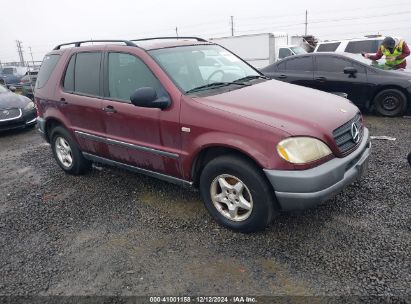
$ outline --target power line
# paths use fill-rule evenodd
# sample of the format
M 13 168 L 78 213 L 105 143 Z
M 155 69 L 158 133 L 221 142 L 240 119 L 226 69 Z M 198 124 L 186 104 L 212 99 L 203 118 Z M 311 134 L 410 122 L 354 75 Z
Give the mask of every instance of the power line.
M 387 14 L 383 14 L 364 16 L 360 16 L 344 18 L 334 19 L 320 19 L 314 20 L 310 23 L 315 23 L 334 22 L 347 21 L 361 19 L 368 19 L 378 17 L 387 17 L 387 16 L 391 17 L 394 15 L 399 15 L 410 14 L 411 12 L 411 11 L 403 11 L 401 12 L 396 12 Z
M 16 40 L 18 55 L 19 53 L 20 63 L 23 67 L 25 64 L 23 54 L 22 42 L 20 40 Z
M 375 6 L 362 8 L 340 9 L 332 9 L 312 11 L 309 12 L 313 15 L 323 15 L 326 13 L 328 16 L 330 12 L 342 12 L 357 11 L 361 11 L 366 9 L 369 10 L 383 8 L 385 9 L 389 7 L 403 6 L 409 4 L 409 1 L 408 1 L 400 3 L 396 3 L 391 5 Z M 291 14 L 284 14 L 270 15 L 260 16 L 241 18 L 243 17 L 236 17 L 237 21 L 240 22 L 244 20 L 252 20 L 259 19 L 257 20 L 266 19 L 280 19 L 300 16 L 301 17 L 305 11 L 301 11 L 301 13 L 295 14 L 289 15 Z M 267 22 L 272 22 L 272 20 L 268 20 Z

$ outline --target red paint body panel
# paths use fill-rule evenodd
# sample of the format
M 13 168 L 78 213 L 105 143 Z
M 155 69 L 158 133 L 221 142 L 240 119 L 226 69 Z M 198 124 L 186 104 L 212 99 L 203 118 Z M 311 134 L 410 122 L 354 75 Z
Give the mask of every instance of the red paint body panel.
M 333 130 L 345 123 L 358 112 L 358 108 L 342 98 L 321 92 L 273 80 L 263 82 L 228 92 L 205 97 L 197 97 L 182 95 L 180 91 L 147 52 L 140 48 L 116 45 L 107 45 L 76 48 L 51 52 L 61 54 L 61 58 L 45 87 L 36 90 L 35 98 L 40 116 L 46 120 L 55 119 L 61 122 L 71 133 L 83 151 L 190 181 L 194 160 L 203 149 L 210 147 L 228 147 L 238 150 L 253 159 L 262 168 L 284 170 L 292 170 L 297 168 L 280 158 L 276 151 L 276 146 L 279 141 L 290 136 L 310 136 L 323 140 L 330 148 L 336 157 L 340 156 L 332 135 Z M 77 51 L 92 51 L 95 50 L 130 53 L 142 59 L 167 91 L 171 100 L 171 106 L 164 110 L 136 107 L 131 104 L 102 98 L 88 97 L 63 92 L 61 81 L 70 55 Z M 75 130 L 114 140 L 178 155 L 176 158 L 140 150 L 86 139 L 75 135 Z M 115 107 L 118 113 L 108 113 L 101 110 L 109 105 Z M 182 127 L 190 128 L 190 132 L 182 132 Z M 60 102 L 63 97 L 67 104 Z

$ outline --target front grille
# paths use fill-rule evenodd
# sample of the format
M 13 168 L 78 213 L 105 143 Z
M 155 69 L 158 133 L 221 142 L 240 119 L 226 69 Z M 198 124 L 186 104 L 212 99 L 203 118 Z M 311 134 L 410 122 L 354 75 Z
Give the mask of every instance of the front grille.
M 13 108 L 11 109 L 0 109 L 0 121 L 6 121 L 16 119 L 21 117 L 22 115 L 21 109 L 17 108 Z
M 345 154 L 351 150 L 359 144 L 363 135 L 364 127 L 362 121 L 361 114 L 357 113 L 352 119 L 344 124 L 333 131 L 333 136 L 338 147 L 341 153 Z M 356 144 L 353 138 L 351 132 L 352 126 L 355 123 L 359 132 L 359 140 Z

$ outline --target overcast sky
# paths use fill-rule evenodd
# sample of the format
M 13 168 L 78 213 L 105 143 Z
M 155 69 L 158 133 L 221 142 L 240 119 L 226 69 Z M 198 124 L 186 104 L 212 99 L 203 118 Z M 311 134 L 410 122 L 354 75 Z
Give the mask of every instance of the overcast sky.
M 31 60 L 28 46 L 32 48 L 34 60 L 42 60 L 43 56 L 57 44 L 76 40 L 95 39 L 130 39 L 144 37 L 175 35 L 175 30 L 177 26 L 179 35 L 193 35 L 207 38 L 231 35 L 230 16 L 234 16 L 234 26 L 235 34 L 246 34 L 268 32 L 284 32 L 290 34 L 304 34 L 305 10 L 308 10 L 308 34 L 312 34 L 323 40 L 349 38 L 378 33 L 386 35 L 404 37 L 411 45 L 411 0 L 390 1 L 382 0 L 346 0 L 342 1 L 322 0 L 293 0 L 289 1 L 259 0 L 201 0 L 152 0 L 148 1 L 118 0 L 114 1 L 80 0 L 63 1 L 59 0 L 21 0 L 17 1 L 2 1 L 1 7 L 0 58 L 1 62 L 17 61 L 16 40 L 22 40 L 25 60 Z

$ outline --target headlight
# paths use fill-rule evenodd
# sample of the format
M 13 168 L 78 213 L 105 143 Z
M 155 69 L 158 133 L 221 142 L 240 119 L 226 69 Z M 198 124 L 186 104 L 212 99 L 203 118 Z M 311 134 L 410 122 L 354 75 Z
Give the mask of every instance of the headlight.
M 328 146 L 320 140 L 314 138 L 308 137 L 293 137 L 283 140 L 277 144 L 277 151 L 280 156 L 285 160 L 291 163 L 298 164 L 305 164 L 319 159 L 329 155 L 332 153 Z
M 25 111 L 31 110 L 35 108 L 34 102 L 30 101 L 24 108 Z

